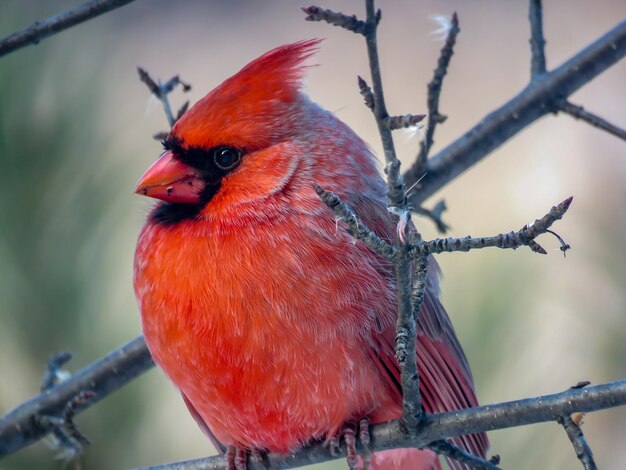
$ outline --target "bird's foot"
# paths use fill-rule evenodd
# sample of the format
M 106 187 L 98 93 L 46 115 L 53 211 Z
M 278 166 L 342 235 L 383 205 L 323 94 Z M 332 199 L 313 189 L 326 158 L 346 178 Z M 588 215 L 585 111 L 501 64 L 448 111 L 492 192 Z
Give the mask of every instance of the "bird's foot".
M 245 449 L 229 446 L 227 451 L 225 455 L 226 463 L 228 470 L 247 470 L 247 461 L 249 452 Z
M 255 449 L 250 452 L 250 460 L 255 464 L 255 468 L 267 469 L 265 456 L 266 454 L 265 452 L 258 449 Z
M 343 435 L 346 444 L 347 456 L 347 461 L 348 465 L 351 470 L 369 470 L 371 461 L 372 453 L 369 446 L 370 445 L 369 418 L 363 418 L 355 425 L 350 423 L 344 428 Z M 360 454 L 357 450 L 357 438 L 364 449 Z
M 364 451 L 361 455 L 363 462 L 365 470 L 369 470 L 372 454 L 370 447 L 371 438 L 369 429 L 370 423 L 369 418 L 365 417 L 360 420 L 358 426 L 359 438 L 364 449 Z
M 340 448 L 339 437 L 335 435 L 328 439 L 328 444 L 331 456 L 335 457 L 339 456 L 340 452 Z
M 343 431 L 343 435 L 346 445 L 346 458 L 348 466 L 350 470 L 360 470 L 360 464 L 356 447 L 356 428 L 353 424 L 349 423 L 345 427 Z

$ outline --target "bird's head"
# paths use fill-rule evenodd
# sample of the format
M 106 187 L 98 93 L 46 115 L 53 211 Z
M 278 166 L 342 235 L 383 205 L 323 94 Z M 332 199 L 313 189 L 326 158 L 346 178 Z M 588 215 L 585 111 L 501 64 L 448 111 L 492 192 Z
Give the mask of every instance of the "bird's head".
M 163 200 L 153 213 L 152 218 L 165 224 L 194 218 L 206 211 L 221 198 L 230 204 L 252 199 L 269 193 L 284 182 L 293 170 L 293 159 L 285 148 L 285 143 L 293 139 L 295 114 L 298 100 L 302 99 L 299 91 L 305 59 L 314 53 L 320 40 L 307 40 L 277 48 L 258 58 L 221 84 L 198 102 L 181 117 L 163 143 L 165 151 L 140 179 L 135 190 L 139 194 Z

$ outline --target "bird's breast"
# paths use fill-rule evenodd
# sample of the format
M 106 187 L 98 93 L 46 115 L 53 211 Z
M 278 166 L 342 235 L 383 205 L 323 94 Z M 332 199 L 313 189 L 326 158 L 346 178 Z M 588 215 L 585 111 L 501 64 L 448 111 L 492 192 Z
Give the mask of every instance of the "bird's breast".
M 218 438 L 223 443 L 286 451 L 310 439 L 334 432 L 354 414 L 367 412 L 384 400 L 379 377 L 369 358 L 367 336 L 389 309 L 389 284 L 374 268 L 376 261 L 344 235 L 337 233 L 332 217 L 319 221 L 301 220 L 248 227 L 235 233 L 217 235 L 192 226 L 166 227 L 148 225 L 141 234 L 135 259 L 135 290 L 139 300 L 145 337 L 154 359 L 188 398 Z

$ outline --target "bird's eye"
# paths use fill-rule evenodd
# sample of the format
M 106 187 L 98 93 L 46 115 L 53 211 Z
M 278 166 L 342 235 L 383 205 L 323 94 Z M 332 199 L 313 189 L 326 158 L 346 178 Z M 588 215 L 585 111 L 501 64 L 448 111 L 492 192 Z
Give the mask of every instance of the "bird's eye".
M 239 150 L 229 147 L 223 147 L 216 150 L 213 155 L 214 162 L 217 167 L 223 170 L 227 171 L 233 169 L 240 161 L 241 157 L 241 153 Z

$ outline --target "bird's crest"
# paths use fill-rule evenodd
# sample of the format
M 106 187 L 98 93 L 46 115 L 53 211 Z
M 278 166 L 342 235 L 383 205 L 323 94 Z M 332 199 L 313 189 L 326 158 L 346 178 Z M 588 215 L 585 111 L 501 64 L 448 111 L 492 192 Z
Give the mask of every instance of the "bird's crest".
M 226 92 L 245 92 L 252 89 L 259 93 L 266 93 L 274 98 L 280 97 L 284 93 L 290 93 L 298 88 L 305 68 L 303 62 L 317 51 L 321 39 L 311 39 L 281 46 L 266 53 L 248 64 L 236 74 L 221 84 L 215 91 Z
M 219 137 L 224 139 L 231 138 L 229 127 L 237 128 L 239 133 L 251 126 L 254 121 L 261 123 L 265 117 L 275 114 L 276 108 L 285 103 L 289 103 L 294 100 L 297 94 L 305 68 L 304 61 L 316 52 L 321 39 L 310 39 L 278 47 L 268 52 L 251 62 L 234 75 L 223 82 L 193 106 L 175 125 L 173 132 L 184 140 L 186 144 L 206 146 L 210 143 L 221 144 L 213 141 Z M 248 121 L 246 125 L 242 120 Z

